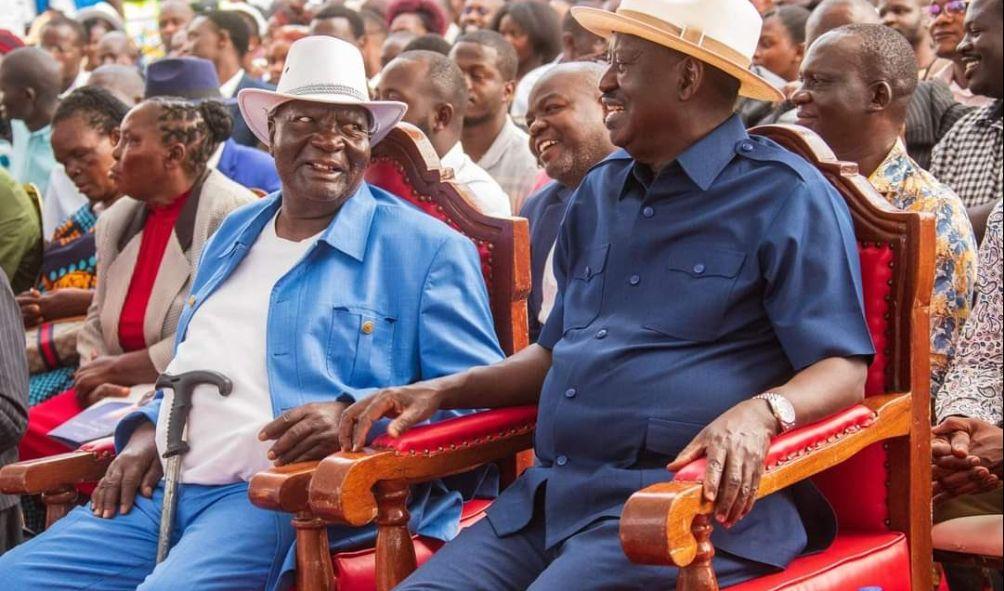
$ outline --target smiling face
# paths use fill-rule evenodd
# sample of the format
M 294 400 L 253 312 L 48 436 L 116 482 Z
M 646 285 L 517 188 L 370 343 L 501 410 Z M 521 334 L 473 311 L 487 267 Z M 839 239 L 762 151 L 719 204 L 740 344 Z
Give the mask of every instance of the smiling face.
M 821 136 L 839 157 L 852 152 L 858 143 L 857 134 L 863 129 L 867 129 L 866 111 L 871 95 L 868 85 L 860 74 L 854 37 L 829 34 L 818 39 L 810 48 L 801 67 L 801 85 L 791 98 L 797 109 L 797 123 L 811 129 Z
M 118 139 L 118 133 L 106 134 L 92 126 L 86 119 L 86 115 L 82 113 L 62 120 L 53 125 L 51 141 L 56 160 L 64 167 L 67 174 L 80 192 L 93 202 L 100 202 L 112 199 L 118 195 L 116 183 L 109 176 L 110 171 L 115 162 L 113 151 Z
M 662 152 L 660 141 L 652 131 L 672 127 L 676 112 L 680 66 L 685 56 L 637 37 L 617 33 L 612 38 L 610 47 L 611 63 L 600 81 L 599 88 L 602 93 L 602 102 L 606 110 L 605 122 L 612 143 L 627 150 L 636 159 L 650 165 L 649 157 Z
M 779 18 L 775 16 L 764 20 L 757 48 L 753 57 L 753 63 L 762 66 L 777 75 L 788 81 L 794 80 L 798 73 L 798 68 L 802 58 L 802 44 L 795 42 Z
M 529 99 L 529 107 L 526 120 L 529 127 L 531 151 L 545 169 L 548 176 L 569 187 L 576 187 L 590 167 L 614 150 L 603 122 L 604 112 L 596 84 L 598 76 L 589 70 L 593 65 L 585 65 L 577 67 L 559 66 L 563 71 L 546 74 L 534 87 Z
M 969 83 L 969 88 L 973 93 L 992 97 L 997 99 L 1004 98 L 1004 85 L 1002 77 L 1002 27 L 1001 0 L 976 0 L 970 4 L 965 19 L 965 36 L 957 51 L 965 67 L 965 76 Z
M 295 100 L 281 104 L 270 114 L 269 125 L 271 150 L 283 188 L 283 198 L 302 210 L 320 209 L 329 213 L 336 210 L 354 193 L 361 183 L 370 159 L 369 113 L 361 107 L 332 105 Z
M 515 87 L 515 81 L 505 80 L 498 66 L 498 56 L 495 49 L 478 43 L 468 42 L 459 42 L 451 50 L 450 56 L 464 73 L 468 83 L 469 99 L 465 117 L 465 124 L 478 124 L 495 116 L 501 110 L 507 110 Z
M 933 0 L 929 8 L 933 11 L 937 11 L 937 15 L 929 16 L 930 32 L 935 45 L 936 54 L 941 58 L 952 59 L 956 57 L 956 49 L 964 35 L 963 23 L 966 3 L 962 0 Z

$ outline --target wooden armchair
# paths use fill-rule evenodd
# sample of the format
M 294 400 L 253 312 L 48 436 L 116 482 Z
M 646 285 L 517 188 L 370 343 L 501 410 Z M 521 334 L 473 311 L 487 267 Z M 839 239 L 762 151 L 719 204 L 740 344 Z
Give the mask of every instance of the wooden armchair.
M 806 158 L 821 170 L 847 200 L 859 243 L 867 317 L 878 354 L 869 369 L 866 402 L 829 418 L 778 437 L 772 444 L 760 492 L 763 496 L 811 476 L 828 497 L 840 518 L 840 535 L 828 551 L 797 559 L 785 572 L 734 587 L 743 591 L 766 589 L 855 589 L 866 584 L 884 585 L 885 591 L 930 588 L 930 496 L 928 306 L 932 286 L 934 226 L 930 216 L 897 212 L 878 195 L 851 164 L 838 162 L 819 137 L 800 127 L 774 126 L 756 130 Z M 382 436 L 364 453 L 338 453 L 320 462 L 309 486 L 308 505 L 319 519 L 359 525 L 377 521 L 384 536 L 378 543 L 374 574 L 339 580 L 339 589 L 390 589 L 428 555 L 430 548 L 412 542 L 401 527 L 408 517 L 388 496 L 389 491 L 403 491 L 406 484 L 453 473 L 527 449 L 536 409 L 523 407 L 496 410 L 417 429 L 397 439 Z M 702 459 L 679 472 L 674 481 L 653 485 L 633 495 L 622 513 L 621 538 L 626 554 L 637 562 L 680 566 L 683 572 L 677 589 L 691 591 L 718 589 L 711 566 L 709 507 L 700 500 L 700 481 L 704 464 Z
M 900 212 L 892 208 L 857 172 L 855 165 L 837 161 L 825 144 L 810 131 L 792 126 L 770 126 L 752 130 L 774 140 L 811 161 L 844 196 L 853 218 L 861 262 L 866 314 L 877 353 L 868 373 L 865 402 L 817 423 L 780 436 L 772 442 L 758 496 L 764 496 L 810 477 L 827 497 L 838 516 L 839 532 L 834 544 L 824 552 L 796 559 L 785 571 L 729 588 L 738 591 L 794 589 L 805 590 L 848 590 L 875 584 L 886 591 L 931 589 L 930 455 L 928 309 L 933 280 L 934 226 L 930 216 Z M 684 574 L 676 589 L 708 591 L 718 589 L 711 567 L 711 506 L 701 499 L 703 459 L 679 471 L 672 482 L 653 485 L 631 496 L 622 514 L 621 541 L 627 556 L 637 563 L 677 565 Z
M 528 224 L 524 218 L 492 218 L 478 212 L 464 186 L 452 182 L 452 170 L 439 168 L 439 159 L 423 134 L 410 124 L 402 123 L 374 148 L 366 180 L 401 197 L 472 239 L 479 252 L 499 343 L 508 355 L 528 345 L 526 301 L 530 286 Z M 372 552 L 341 553 L 345 568 L 333 568 L 328 549 L 325 522 L 312 514 L 307 502 L 307 486 L 318 463 L 312 462 L 287 466 L 257 475 L 251 482 L 250 497 L 260 507 L 291 513 L 297 531 L 298 581 L 299 589 L 327 589 L 336 585 L 332 572 L 359 572 L 358 563 L 373 563 Z M 89 492 L 89 486 L 101 478 L 115 454 L 110 438 L 90 443 L 71 453 L 6 466 L 0 473 L 0 490 L 13 494 L 41 494 L 47 508 L 47 527 L 67 513 L 81 500 L 77 489 Z M 378 486 L 375 495 L 389 508 L 380 515 L 377 548 L 396 556 L 398 547 L 412 543 L 407 528 L 408 514 L 406 510 L 407 483 L 397 482 Z M 527 427 L 515 432 L 507 425 L 505 434 L 495 438 L 497 444 L 481 454 L 503 460 L 503 480 L 513 478 L 517 471 L 514 450 L 530 448 L 534 409 L 530 409 Z M 476 519 L 487 503 L 477 500 L 465 506 L 465 520 Z M 418 540 L 418 548 L 424 557 L 437 548 L 436 541 Z M 494 423 L 471 417 L 485 434 L 494 436 Z M 444 470 L 425 468 L 430 478 Z M 501 415 L 511 421 L 520 419 L 510 413 Z M 415 467 L 393 468 L 413 472 Z M 384 457 L 383 467 L 391 466 Z

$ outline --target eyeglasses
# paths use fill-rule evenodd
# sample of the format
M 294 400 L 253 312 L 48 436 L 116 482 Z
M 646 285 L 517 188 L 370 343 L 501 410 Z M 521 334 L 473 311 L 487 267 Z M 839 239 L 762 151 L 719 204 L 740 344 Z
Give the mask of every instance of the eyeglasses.
M 942 5 L 935 3 L 930 4 L 927 8 L 927 12 L 933 19 L 943 13 L 953 15 L 965 14 L 968 6 L 969 2 L 965 0 L 953 0 Z

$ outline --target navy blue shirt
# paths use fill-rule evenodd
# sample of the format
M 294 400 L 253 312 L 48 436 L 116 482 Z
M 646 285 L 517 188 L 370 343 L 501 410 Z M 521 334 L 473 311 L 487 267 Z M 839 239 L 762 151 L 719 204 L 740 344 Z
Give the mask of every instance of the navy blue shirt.
M 552 351 L 553 361 L 541 393 L 535 443 L 539 463 L 500 496 L 488 514 L 499 535 L 521 529 L 532 515 L 534 495 L 543 490 L 549 548 L 598 519 L 618 516 L 628 495 L 651 483 L 672 478 L 664 466 L 706 425 L 735 404 L 788 381 L 797 371 L 828 357 L 870 356 L 873 352 L 862 301 L 857 249 L 851 218 L 842 198 L 812 165 L 767 139 L 749 136 L 735 115 L 685 151 L 658 175 L 620 150 L 594 167 L 572 197 L 557 242 L 554 265 L 559 294 L 538 343 Z M 801 526 L 809 513 L 827 530 L 834 526 L 822 496 L 813 490 L 784 491 L 759 501 L 751 514 L 730 530 L 718 526 L 712 538 L 717 548 L 760 562 L 782 567 L 818 537 Z
M 536 342 L 542 328 L 538 318 L 542 304 L 542 280 L 547 258 L 556 241 L 561 221 L 573 189 L 556 181 L 552 181 L 527 198 L 518 215 L 529 220 L 531 259 L 531 290 L 527 301 L 529 334 L 530 342 Z

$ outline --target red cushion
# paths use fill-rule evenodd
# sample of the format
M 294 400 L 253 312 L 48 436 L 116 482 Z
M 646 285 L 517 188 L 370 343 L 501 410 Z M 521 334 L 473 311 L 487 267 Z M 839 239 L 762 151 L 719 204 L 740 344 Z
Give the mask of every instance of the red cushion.
M 332 559 L 338 591 L 372 591 L 376 588 L 375 579 L 375 548 L 369 548 L 361 550 L 334 554 Z M 475 499 L 464 504 L 460 525 L 461 529 L 468 527 L 481 519 L 491 502 L 487 500 Z M 442 545 L 442 541 L 421 537 L 414 537 L 418 565 L 424 564 Z
M 823 552 L 798 558 L 784 571 L 733 586 L 727 587 L 728 591 L 851 591 L 868 586 L 878 586 L 884 591 L 911 591 L 909 551 L 905 536 L 901 533 L 841 533 L 829 549 Z
M 497 437 L 516 431 L 532 429 L 536 421 L 537 409 L 536 405 L 523 406 L 498 409 L 446 420 L 438 423 L 423 426 L 412 429 L 397 439 L 386 434 L 373 440 L 373 447 L 394 450 L 400 452 L 422 453 L 453 446 L 462 446 Z
M 865 406 L 857 405 L 812 424 L 804 426 L 774 438 L 770 446 L 765 462 L 768 468 L 773 467 L 791 458 L 796 457 L 825 443 L 834 437 L 843 433 L 857 430 L 872 423 L 875 417 L 874 413 Z M 691 463 L 676 473 L 674 480 L 702 480 L 705 470 L 706 460 L 702 458 Z
M 866 396 L 886 393 L 886 371 L 889 353 L 888 328 L 888 316 L 890 311 L 889 300 L 891 293 L 892 268 L 895 262 L 895 253 L 887 244 L 877 243 L 859 243 L 859 251 L 866 319 L 873 342 L 875 353 L 874 359 L 869 368 L 865 391 Z

